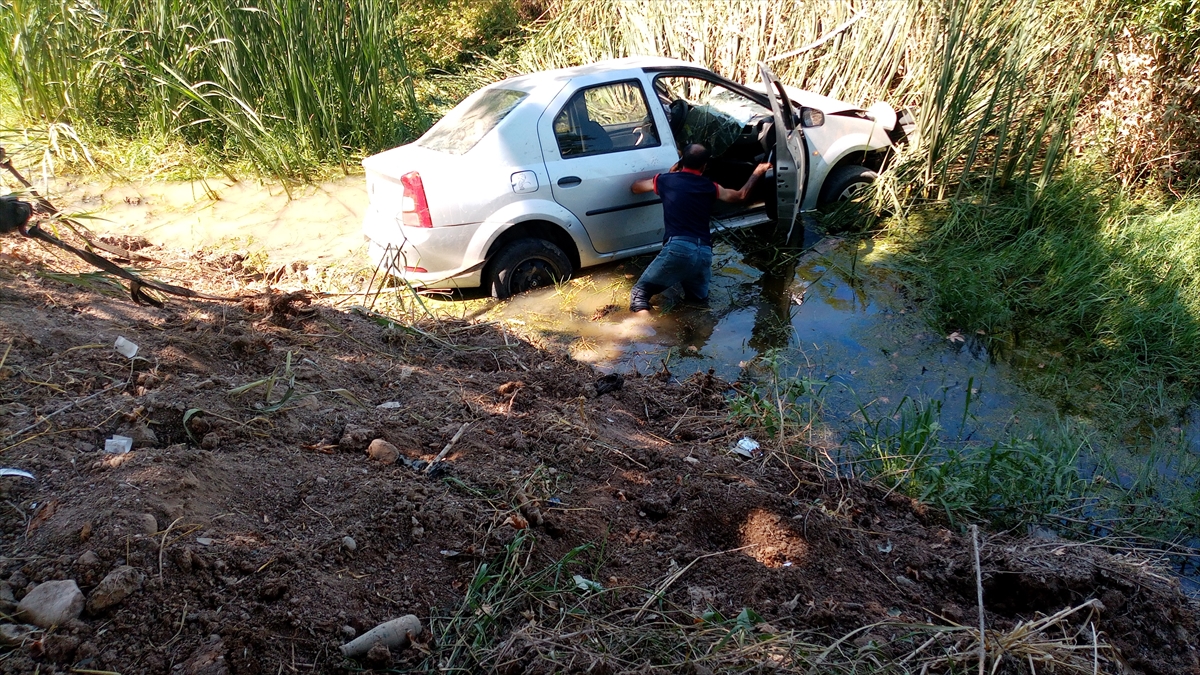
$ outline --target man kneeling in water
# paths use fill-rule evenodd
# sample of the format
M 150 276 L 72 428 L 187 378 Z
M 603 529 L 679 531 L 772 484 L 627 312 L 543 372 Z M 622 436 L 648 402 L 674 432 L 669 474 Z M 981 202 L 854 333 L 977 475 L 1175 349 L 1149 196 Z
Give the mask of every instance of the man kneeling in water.
M 680 161 L 668 172 L 634 182 L 630 189 L 635 195 L 653 191 L 662 198 L 665 228 L 664 246 L 631 290 L 630 310 L 636 313 L 649 314 L 651 297 L 662 292 L 676 283 L 681 283 L 687 302 L 707 303 L 712 261 L 711 236 L 709 225 L 713 207 L 717 200 L 732 203 L 744 201 L 757 181 L 772 167 L 769 163 L 758 164 L 742 189 L 734 191 L 721 186 L 702 175 L 710 157 L 710 150 L 701 144 L 693 143 L 685 147 Z

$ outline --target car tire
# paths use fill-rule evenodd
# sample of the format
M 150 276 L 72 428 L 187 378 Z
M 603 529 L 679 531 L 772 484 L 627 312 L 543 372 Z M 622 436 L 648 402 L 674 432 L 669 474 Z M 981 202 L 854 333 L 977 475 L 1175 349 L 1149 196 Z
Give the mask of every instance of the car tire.
M 828 205 L 836 202 L 849 200 L 854 198 L 857 192 L 874 183 L 878 177 L 877 173 L 861 165 L 848 165 L 837 168 L 826 177 L 820 194 L 819 205 Z
M 485 279 L 493 297 L 504 299 L 540 287 L 552 285 L 569 277 L 572 270 L 571 262 L 565 253 L 556 245 L 543 239 L 527 238 L 512 242 L 499 251 L 489 265 Z

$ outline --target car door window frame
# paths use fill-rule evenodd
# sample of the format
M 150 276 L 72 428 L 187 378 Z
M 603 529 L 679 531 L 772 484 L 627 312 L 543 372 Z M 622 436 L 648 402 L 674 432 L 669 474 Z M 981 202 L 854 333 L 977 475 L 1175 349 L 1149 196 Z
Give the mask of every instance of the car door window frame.
M 662 135 L 649 102 L 643 81 L 637 78 L 625 79 L 583 86 L 572 94 L 551 120 L 551 129 L 561 159 L 566 160 L 659 147 L 662 145 Z M 557 130 L 558 119 L 565 114 L 571 116 L 570 109 L 576 105 L 576 100 L 580 97 L 585 96 L 588 91 L 622 84 L 634 87 L 639 94 L 643 105 L 644 116 L 653 134 L 653 141 L 637 145 L 568 154 L 564 154 L 562 140 Z

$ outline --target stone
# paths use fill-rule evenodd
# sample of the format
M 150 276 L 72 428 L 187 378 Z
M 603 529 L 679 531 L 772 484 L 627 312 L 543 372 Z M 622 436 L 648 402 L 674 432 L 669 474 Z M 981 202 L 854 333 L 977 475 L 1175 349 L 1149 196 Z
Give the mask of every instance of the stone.
M 347 640 L 351 640 L 357 636 L 357 632 L 352 626 L 348 625 L 343 625 L 340 630 L 342 634 Z
M 391 656 L 389 648 L 385 645 L 381 643 L 375 643 L 368 651 L 364 659 L 367 663 L 380 668 L 385 667 L 391 663 Z
M 156 518 L 152 514 L 146 513 L 136 515 L 135 520 L 136 524 L 143 534 L 150 536 L 157 534 L 159 530 Z
M 376 435 L 375 430 L 367 427 L 355 426 L 347 426 L 338 442 L 339 450 L 354 452 L 361 451 L 366 448 L 371 441 Z
M 145 579 L 144 574 L 135 568 L 127 565 L 112 570 L 93 590 L 87 600 L 86 607 L 89 613 L 96 614 L 119 603 L 140 589 Z
M 84 607 L 85 597 L 74 580 L 58 580 L 43 583 L 36 586 L 22 599 L 18 606 L 18 614 L 22 620 L 41 627 L 46 628 L 62 624 L 79 617 Z
M 16 647 L 34 639 L 33 634 L 38 630 L 35 626 L 20 624 L 0 624 L 0 645 L 10 647 Z
M 139 423 L 134 426 L 122 434 L 133 440 L 134 448 L 141 449 L 158 447 L 159 441 L 156 434 L 146 423 Z
M 344 536 L 341 542 L 344 549 L 352 553 L 357 550 L 357 543 L 353 538 L 349 536 Z
M 182 666 L 180 672 L 184 675 L 229 675 L 229 671 L 225 656 L 226 649 L 222 640 L 217 636 L 211 636 L 208 642 L 197 650 Z
M 394 445 L 382 439 L 377 438 L 371 442 L 366 451 L 371 460 L 378 462 L 384 465 L 390 465 L 395 463 L 399 456 L 399 451 Z
M 77 558 L 76 565 L 81 566 L 91 566 L 99 564 L 101 562 L 99 557 L 93 550 L 87 550 Z

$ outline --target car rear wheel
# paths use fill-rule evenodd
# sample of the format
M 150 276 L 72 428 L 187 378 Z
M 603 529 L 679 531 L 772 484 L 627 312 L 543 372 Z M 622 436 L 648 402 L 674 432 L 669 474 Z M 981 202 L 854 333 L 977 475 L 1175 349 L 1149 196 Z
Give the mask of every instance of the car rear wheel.
M 829 174 L 825 180 L 819 200 L 821 205 L 826 205 L 841 201 L 850 201 L 861 195 L 863 191 L 877 179 L 877 173 L 863 166 L 857 165 L 848 165 L 837 168 Z
M 490 264 L 485 278 L 494 297 L 502 299 L 537 288 L 552 285 L 569 277 L 572 267 L 569 258 L 557 245 L 542 239 L 528 238 L 515 241 L 502 248 Z

